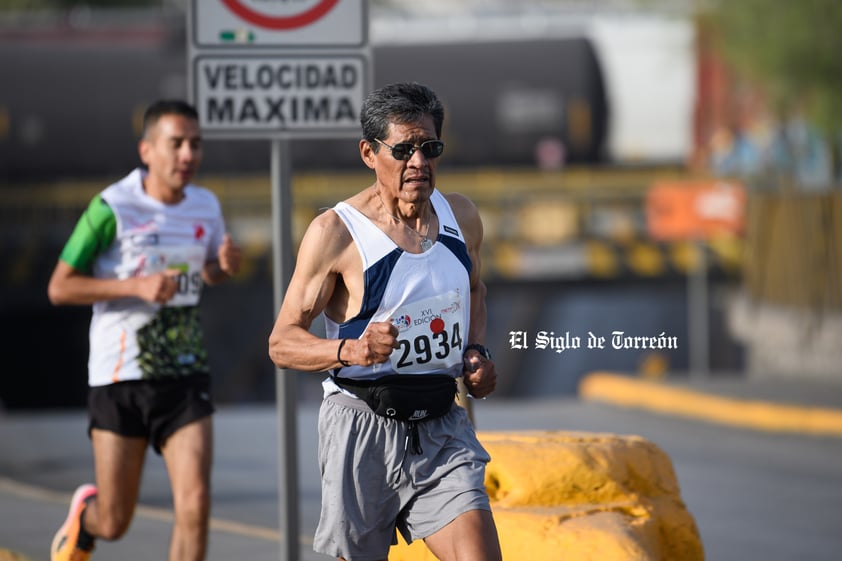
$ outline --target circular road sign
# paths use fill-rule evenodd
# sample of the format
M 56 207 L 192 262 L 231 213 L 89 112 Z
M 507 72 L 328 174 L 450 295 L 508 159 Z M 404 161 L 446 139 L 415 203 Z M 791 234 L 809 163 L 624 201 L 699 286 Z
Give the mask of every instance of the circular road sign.
M 241 19 L 259 27 L 276 30 L 290 30 L 306 26 L 315 22 L 323 17 L 335 7 L 339 0 L 319 0 L 314 3 L 310 3 L 305 9 L 298 11 L 289 11 L 283 14 L 275 13 L 268 13 L 267 8 L 256 9 L 248 6 L 241 0 L 222 0 L 223 4 Z

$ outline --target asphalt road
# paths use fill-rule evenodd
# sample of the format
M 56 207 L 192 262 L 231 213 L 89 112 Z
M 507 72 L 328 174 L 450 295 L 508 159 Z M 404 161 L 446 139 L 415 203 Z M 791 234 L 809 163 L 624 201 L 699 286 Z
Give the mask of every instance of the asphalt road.
M 760 432 L 571 399 L 516 401 L 490 399 L 476 404 L 475 413 L 478 430 L 577 430 L 641 435 L 659 445 L 672 459 L 686 505 L 698 524 L 708 561 L 836 561 L 842 548 L 840 525 L 842 505 L 842 438 Z M 50 537 L 66 515 L 66 502 L 77 484 L 91 480 L 91 461 L 83 411 L 10 415 L 0 416 L 0 546 L 23 554 L 36 561 L 46 560 Z M 208 561 L 237 559 L 278 560 L 277 416 L 273 407 L 221 408 L 216 418 L 213 525 Z M 169 492 L 162 460 L 150 453 L 147 462 L 139 510 L 129 534 L 119 542 L 98 544 L 95 559 L 121 558 L 142 561 L 163 558 L 169 534 Z M 318 514 L 319 492 L 316 464 L 316 404 L 301 405 L 297 418 L 298 428 L 302 561 L 327 560 L 311 552 L 310 545 Z

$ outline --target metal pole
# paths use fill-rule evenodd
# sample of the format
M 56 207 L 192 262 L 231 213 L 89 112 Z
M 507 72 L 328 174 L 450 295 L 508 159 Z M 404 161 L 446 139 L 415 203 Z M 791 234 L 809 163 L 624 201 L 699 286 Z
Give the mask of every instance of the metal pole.
M 697 270 L 690 273 L 688 281 L 688 326 L 690 342 L 689 353 L 690 376 L 702 379 L 707 378 L 709 371 L 709 331 L 708 308 L 708 281 L 707 276 L 708 270 L 706 247 L 705 242 L 700 240 L 694 243 L 699 257 Z
M 276 402 L 278 426 L 278 440 L 280 561 L 299 561 L 299 511 L 297 466 L 296 389 L 294 372 L 276 369 Z M 292 204 L 291 187 L 291 169 L 289 140 L 273 140 L 271 149 L 273 269 L 273 277 L 275 313 L 279 310 L 292 272 L 291 211 Z

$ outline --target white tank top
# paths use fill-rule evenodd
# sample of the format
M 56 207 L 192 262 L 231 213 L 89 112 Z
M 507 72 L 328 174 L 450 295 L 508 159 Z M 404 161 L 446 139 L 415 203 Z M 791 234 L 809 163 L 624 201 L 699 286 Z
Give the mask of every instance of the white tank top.
M 100 386 L 120 381 L 178 376 L 208 371 L 206 356 L 197 307 L 203 286 L 201 272 L 206 262 L 215 258 L 226 229 L 218 200 L 210 190 L 191 184 L 185 187 L 185 198 L 178 204 L 168 205 L 146 195 L 142 183 L 144 172 L 138 169 L 102 192 L 102 197 L 114 212 L 117 223 L 116 239 L 94 262 L 93 273 L 96 278 L 126 278 L 147 275 L 170 268 L 179 269 L 177 294 L 165 306 L 146 302 L 134 297 L 94 303 L 90 331 L 89 385 Z
M 393 352 L 389 362 L 366 367 L 354 365 L 334 371 L 342 377 L 358 379 L 372 379 L 395 373 L 408 375 L 437 374 L 461 375 L 463 352 L 470 325 L 470 274 L 472 265 L 463 236 L 448 202 L 440 192 L 434 190 L 431 201 L 438 218 L 439 228 L 432 248 L 420 255 L 406 252 L 358 210 L 343 202 L 338 203 L 333 209 L 343 221 L 354 239 L 363 263 L 364 291 L 360 313 L 340 325 L 324 316 L 327 338 L 359 338 L 371 322 L 390 321 L 399 328 L 399 347 Z M 339 390 L 329 378 L 324 385 L 326 395 Z

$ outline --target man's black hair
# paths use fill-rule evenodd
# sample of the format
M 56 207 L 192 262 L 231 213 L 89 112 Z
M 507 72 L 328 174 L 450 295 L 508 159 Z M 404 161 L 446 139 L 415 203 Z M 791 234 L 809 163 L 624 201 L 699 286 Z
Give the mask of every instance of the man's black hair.
M 149 131 L 163 115 L 178 115 L 198 121 L 199 117 L 197 110 L 193 106 L 186 102 L 181 100 L 169 100 L 165 99 L 156 101 L 149 105 L 145 111 L 143 116 L 142 137 L 145 138 Z
M 433 119 L 437 138 L 441 138 L 441 134 L 444 117 L 444 107 L 435 93 L 428 87 L 418 83 L 410 82 L 402 82 L 387 85 L 371 92 L 365 99 L 361 110 L 360 119 L 364 139 L 371 143 L 375 153 L 380 145 L 374 141 L 388 136 L 388 128 L 391 123 L 404 124 L 413 124 L 418 122 L 426 115 L 430 115 Z

